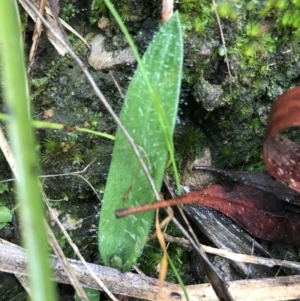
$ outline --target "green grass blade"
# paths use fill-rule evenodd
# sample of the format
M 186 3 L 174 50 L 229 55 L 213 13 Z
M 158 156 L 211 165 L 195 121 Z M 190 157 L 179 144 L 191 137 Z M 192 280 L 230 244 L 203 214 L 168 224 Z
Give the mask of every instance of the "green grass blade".
M 172 260 L 168 254 L 167 255 L 168 261 L 181 287 L 184 293 L 185 297 L 186 300 L 189 301 L 189 297 L 185 286 L 175 266 Z
M 41 301 L 50 301 L 55 300 L 55 292 L 53 283 L 49 280 L 52 278 L 48 258 L 48 250 L 45 227 L 43 222 L 44 214 L 43 202 L 40 195 L 37 175 L 38 169 L 38 159 L 35 150 L 35 139 L 29 114 L 29 99 L 23 55 L 23 46 L 21 42 L 21 36 L 16 1 L 8 0 L 0 1 L 0 56 L 1 60 L 4 86 L 4 98 L 8 108 L 10 116 L 9 125 L 9 133 L 16 161 L 18 176 L 17 191 L 18 189 L 18 198 L 20 202 L 21 226 L 24 241 L 28 256 L 28 268 L 31 293 L 32 293 L 32 300 Z
M 142 157 L 150 171 L 157 190 L 160 190 L 168 152 L 168 140 L 166 142 L 165 131 L 171 136 L 174 129 L 177 112 L 181 78 L 182 57 L 183 53 L 181 27 L 177 12 L 160 30 L 149 46 L 142 60 L 152 91 L 149 91 L 143 75 L 139 66 L 129 86 L 120 116 L 121 121 L 132 136 L 140 151 Z M 105 191 L 101 212 L 99 230 L 99 246 L 102 259 L 106 265 L 118 267 L 124 271 L 129 270 L 139 256 L 144 245 L 153 219 L 153 212 L 145 212 L 119 220 L 115 219 L 115 210 L 124 207 L 153 202 L 155 198 L 148 181 L 140 165 L 127 140 L 120 130 L 117 130 L 114 151 Z M 160 102 L 160 109 L 164 114 L 169 128 L 162 128 L 156 106 Z

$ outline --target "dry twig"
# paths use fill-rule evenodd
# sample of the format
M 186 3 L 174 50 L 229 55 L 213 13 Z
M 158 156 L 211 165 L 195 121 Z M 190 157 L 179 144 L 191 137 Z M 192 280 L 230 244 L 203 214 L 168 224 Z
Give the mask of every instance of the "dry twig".
M 297 300 L 300 296 L 300 275 L 283 277 L 232 281 L 228 283 L 228 289 L 234 297 L 236 301 L 247 301 L 258 300 L 262 301 L 277 300 Z M 116 293 L 148 300 L 157 300 L 158 286 L 158 280 L 152 278 L 131 273 L 122 273 L 115 269 L 110 268 L 88 263 L 88 265 L 113 293 Z M 4 272 L 13 273 L 20 275 L 26 275 L 26 255 L 24 250 L 18 246 L 7 245 L 3 245 L 3 240 L 0 239 L 0 270 Z M 209 283 L 204 284 L 186 286 L 190 301 L 197 301 L 205 299 L 207 301 L 220 301 Z M 85 270 L 81 262 L 76 260 L 68 259 L 68 260 L 80 282 L 84 287 L 88 287 L 94 289 L 99 289 L 98 285 L 92 277 Z M 186 301 L 184 294 L 179 285 L 168 283 L 164 283 L 159 301 L 166 301 L 179 300 Z M 54 272 L 54 281 L 70 284 L 70 280 L 65 276 L 65 272 L 56 256 L 51 256 L 51 260 Z
M 29 57 L 29 64 L 28 69 L 31 70 L 34 63 L 34 58 L 38 44 L 38 43 L 42 29 L 42 24 L 40 19 L 38 18 L 37 17 L 35 27 L 32 39 L 33 42 L 31 46 Z M 46 4 L 46 0 L 42 0 L 40 1 L 39 10 L 42 15 L 44 15 L 45 6 Z

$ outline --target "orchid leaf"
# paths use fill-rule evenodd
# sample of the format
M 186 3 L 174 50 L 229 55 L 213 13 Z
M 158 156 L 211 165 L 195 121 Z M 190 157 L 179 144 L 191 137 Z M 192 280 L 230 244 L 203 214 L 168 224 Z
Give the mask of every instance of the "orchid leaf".
M 133 138 L 145 163 L 148 168 L 153 179 L 157 190 L 160 190 L 168 153 L 168 145 L 172 139 L 177 113 L 180 88 L 183 48 L 181 28 L 178 13 L 175 13 L 171 19 L 161 27 L 159 31 L 152 41 L 142 59 L 143 66 L 151 86 L 152 92 L 139 65 L 128 89 L 120 116 L 121 121 Z M 146 212 L 120 219 L 115 218 L 115 210 L 123 207 L 134 206 L 155 201 L 155 197 L 148 180 L 129 143 L 122 132 L 118 128 L 116 136 L 112 159 L 102 205 L 99 228 L 99 246 L 102 259 L 106 265 L 116 267 L 124 271 L 129 270 L 141 253 L 143 248 L 153 220 L 153 212 Z M 165 126 L 162 129 L 162 119 Z

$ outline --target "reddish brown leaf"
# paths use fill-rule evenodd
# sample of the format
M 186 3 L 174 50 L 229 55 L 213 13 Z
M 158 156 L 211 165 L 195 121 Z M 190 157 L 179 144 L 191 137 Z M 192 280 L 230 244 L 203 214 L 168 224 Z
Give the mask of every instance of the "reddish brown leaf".
M 263 148 L 263 156 L 265 164 L 270 173 L 279 181 L 300 192 L 300 146 L 280 134 L 279 132 L 288 128 L 298 126 L 300 125 L 300 86 L 288 91 L 279 97 L 273 104 L 269 118 L 265 140 Z
M 286 214 L 284 204 L 271 194 L 265 192 L 250 186 L 235 184 L 224 184 L 222 185 L 213 185 L 207 188 L 192 192 L 188 194 L 190 199 L 193 198 L 198 199 L 198 203 L 217 210 L 229 217 L 251 234 L 259 238 L 272 241 L 276 241 L 285 243 L 295 245 L 300 243 L 300 238 L 299 234 L 300 228 L 300 218 L 296 215 Z
M 219 185 L 217 184 L 198 190 L 193 191 L 179 198 L 168 201 L 159 202 L 138 207 L 134 207 L 123 210 L 118 210 L 116 213 L 118 217 L 125 215 L 147 210 L 151 210 L 180 204 L 197 203 L 201 204 L 219 211 L 229 217 L 251 234 L 259 238 L 272 241 L 276 241 L 288 244 L 295 245 L 300 244 L 300 220 L 298 215 L 286 214 L 284 204 L 271 194 L 255 188 L 251 186 L 236 184 L 225 184 Z
M 256 188 L 272 194 L 276 196 L 279 200 L 295 204 L 300 204 L 300 193 L 280 182 L 275 179 L 267 170 L 263 171 L 241 171 L 227 170 L 221 169 L 211 166 L 195 166 L 192 170 L 198 170 L 215 172 L 229 178 L 238 183 L 252 186 Z

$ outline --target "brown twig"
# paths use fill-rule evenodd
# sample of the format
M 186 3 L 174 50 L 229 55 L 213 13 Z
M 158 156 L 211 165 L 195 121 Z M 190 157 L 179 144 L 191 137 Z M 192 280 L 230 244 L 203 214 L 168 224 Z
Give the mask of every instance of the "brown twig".
M 33 42 L 31 46 L 29 57 L 29 66 L 28 68 L 31 72 L 34 63 L 34 59 L 40 36 L 42 29 L 42 23 L 40 19 L 41 18 L 37 18 L 35 25 L 35 27 L 32 39 Z M 46 3 L 46 0 L 42 0 L 40 2 L 39 11 L 43 16 L 44 14 L 45 7 Z
M 125 217 L 129 215 L 135 214 L 141 212 L 159 209 L 162 208 L 167 208 L 173 206 L 192 203 L 191 202 L 191 200 L 187 198 L 183 199 L 179 198 L 178 199 L 166 200 L 158 202 L 147 204 L 142 205 L 128 208 L 116 210 L 115 213 L 116 217 L 119 218 Z M 196 201 L 197 200 L 193 201 L 196 202 Z

